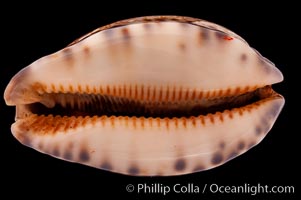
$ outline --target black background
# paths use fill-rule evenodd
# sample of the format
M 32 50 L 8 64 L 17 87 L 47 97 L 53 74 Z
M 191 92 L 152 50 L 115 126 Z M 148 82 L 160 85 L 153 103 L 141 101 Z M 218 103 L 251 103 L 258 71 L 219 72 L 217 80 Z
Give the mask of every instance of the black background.
M 125 189 L 126 184 L 148 183 L 146 184 L 158 183 L 172 186 L 177 183 L 184 185 L 191 182 L 197 185 L 216 183 L 222 185 L 262 184 L 275 185 L 295 185 L 295 193 L 298 193 L 297 179 L 299 175 L 297 163 L 298 158 L 297 145 L 297 131 L 290 131 L 291 122 L 288 110 L 290 106 L 289 85 L 290 76 L 289 72 L 294 66 L 291 53 L 293 44 L 293 37 L 299 37 L 293 34 L 294 21 L 296 13 L 288 6 L 274 3 L 269 7 L 253 2 L 249 3 L 242 1 L 240 6 L 229 2 L 214 2 L 214 5 L 206 5 L 201 2 L 192 3 L 186 1 L 179 4 L 174 2 L 166 3 L 144 2 L 122 5 L 116 1 L 111 5 L 104 5 L 101 1 L 97 6 L 83 1 L 80 5 L 69 5 L 65 7 L 54 3 L 36 4 L 32 6 L 19 4 L 2 6 L 8 13 L 1 16 L 1 79 L 1 90 L 2 94 L 11 77 L 21 69 L 32 62 L 41 57 L 61 49 L 77 38 L 89 32 L 98 27 L 123 19 L 148 15 L 179 15 L 195 17 L 211 21 L 224 26 L 240 35 L 253 47 L 276 64 L 283 73 L 285 78 L 284 82 L 274 86 L 275 90 L 286 98 L 286 104 L 281 114 L 267 137 L 257 146 L 241 156 L 220 167 L 208 171 L 181 176 L 171 177 L 134 177 L 117 174 L 59 160 L 35 151 L 20 144 L 11 134 L 10 127 L 14 120 L 14 107 L 7 107 L 2 99 L 1 104 L 0 163 L 0 196 L 7 192 L 12 196 L 17 194 L 25 198 L 39 197 L 37 191 L 42 192 L 45 197 L 53 196 L 59 198 L 63 195 L 69 195 L 73 196 L 84 195 L 85 199 L 107 199 L 106 195 L 114 196 L 121 194 L 122 198 L 137 199 L 144 199 L 148 194 L 127 193 Z M 296 198 L 297 194 L 251 195 L 224 195 L 241 199 L 247 197 L 253 197 L 257 199 L 270 198 L 289 199 Z M 220 199 L 225 197 L 221 194 L 186 194 L 189 198 L 204 199 Z M 162 194 L 156 194 L 156 199 L 166 199 Z M 182 194 L 174 194 L 176 199 L 185 198 Z M 22 11 L 16 11 L 22 7 Z

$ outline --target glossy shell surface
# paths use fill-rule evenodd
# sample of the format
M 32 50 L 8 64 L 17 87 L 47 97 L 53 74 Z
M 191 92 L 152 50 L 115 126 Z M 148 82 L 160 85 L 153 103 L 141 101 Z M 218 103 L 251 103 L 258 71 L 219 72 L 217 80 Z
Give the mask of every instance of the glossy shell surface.
M 175 16 L 151 16 L 124 20 L 102 27 L 78 39 L 62 50 L 39 59 L 22 70 L 12 78 L 5 91 L 4 98 L 8 105 L 16 106 L 16 121 L 12 126 L 12 133 L 21 143 L 39 151 L 61 159 L 123 174 L 142 176 L 167 176 L 191 173 L 206 170 L 223 164 L 248 150 L 260 142 L 272 127 L 284 104 L 284 98 L 272 90 L 271 85 L 283 81 L 283 75 L 273 64 L 248 45 L 242 38 L 225 28 L 216 24 L 195 18 Z

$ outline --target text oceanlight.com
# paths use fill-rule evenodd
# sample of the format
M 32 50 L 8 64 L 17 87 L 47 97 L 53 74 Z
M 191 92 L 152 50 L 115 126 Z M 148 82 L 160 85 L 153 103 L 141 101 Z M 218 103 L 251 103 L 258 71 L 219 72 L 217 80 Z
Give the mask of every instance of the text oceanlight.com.
M 210 184 L 198 184 L 192 183 L 182 184 L 178 183 L 173 185 L 169 185 L 158 183 L 149 184 L 145 183 L 142 183 L 134 185 L 129 183 L 126 187 L 126 191 L 140 194 L 161 194 L 166 195 L 170 193 L 174 193 L 203 194 L 207 193 L 218 194 L 248 194 L 252 195 L 263 194 L 276 194 L 278 193 L 293 194 L 295 189 L 294 186 L 283 186 L 279 185 L 275 186 L 261 184 L 259 183 L 254 185 L 246 183 L 241 185 L 223 185 L 214 183 Z

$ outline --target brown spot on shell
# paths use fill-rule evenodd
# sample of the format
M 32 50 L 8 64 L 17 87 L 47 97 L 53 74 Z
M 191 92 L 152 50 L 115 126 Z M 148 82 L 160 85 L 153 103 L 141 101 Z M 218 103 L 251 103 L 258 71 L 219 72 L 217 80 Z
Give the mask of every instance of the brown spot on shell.
M 103 31 L 104 34 L 108 39 L 112 37 L 114 33 L 114 29 L 108 29 Z
M 255 130 L 255 134 L 258 135 L 260 135 L 262 132 L 262 130 L 260 126 L 256 126 Z
M 83 49 L 85 55 L 88 56 L 89 56 L 90 52 L 90 48 L 88 46 L 84 46 Z
M 278 115 L 279 109 L 281 106 L 281 104 L 279 103 L 273 103 L 268 112 L 267 113 L 268 118 L 274 119 L 272 118 L 274 118 Z
M 238 144 L 237 148 L 239 149 L 237 150 L 243 150 L 245 146 L 245 143 L 242 141 L 241 140 Z
M 201 28 L 203 28 L 203 27 L 193 22 L 198 22 L 201 20 L 199 19 L 194 18 L 190 17 L 176 16 L 147 16 L 145 17 L 141 17 L 129 19 L 124 20 L 113 23 L 110 24 L 99 28 L 81 37 L 74 41 L 70 44 L 67 46 L 71 46 L 87 38 L 92 35 L 105 30 L 105 32 L 110 31 L 115 31 L 112 28 L 124 26 L 131 24 L 137 23 L 141 23 L 146 24 L 146 22 L 155 22 L 170 21 L 174 21 L 179 22 L 188 23 L 192 24 Z M 110 34 L 107 35 L 111 35 L 111 32 Z
M 55 147 L 52 152 L 52 155 L 56 157 L 59 157 L 60 155 L 60 153 L 58 147 Z
M 63 158 L 67 160 L 72 160 L 72 156 L 73 157 L 71 152 L 68 150 L 66 150 L 63 155 Z
M 219 146 L 222 150 L 223 149 L 225 148 L 225 142 L 221 142 Z
M 202 28 L 201 31 L 200 31 L 198 36 L 199 40 L 199 44 L 202 45 L 203 45 L 203 43 L 209 39 L 209 33 L 208 29 L 204 28 Z
M 128 169 L 128 173 L 131 175 L 135 175 L 139 174 L 140 171 L 138 167 L 134 165 L 132 166 Z
M 240 57 L 241 61 L 245 62 L 247 59 L 247 55 L 244 53 L 242 53 Z
M 270 128 L 270 123 L 266 120 L 268 119 L 263 118 L 261 122 L 262 126 L 261 124 L 261 128 L 263 133 L 267 133 L 268 132 Z
M 186 161 L 183 159 L 178 159 L 175 163 L 174 167 L 176 171 L 183 171 L 186 167 Z
M 82 148 L 79 153 L 79 159 L 81 162 L 85 162 L 89 161 L 90 157 L 89 152 L 86 150 L 88 149 Z
M 143 26 L 147 31 L 151 29 L 152 26 L 151 23 L 143 23 Z
M 222 162 L 223 160 L 223 155 L 220 153 L 215 153 L 212 158 L 211 161 L 212 164 L 216 165 Z
M 226 34 L 220 31 L 215 31 L 215 35 L 217 39 L 222 40 L 220 39 L 225 39 L 223 38 L 227 35 Z
M 111 171 L 113 168 L 111 164 L 109 162 L 105 161 L 106 162 L 103 162 L 100 166 L 101 169 Z
M 183 51 L 187 50 L 186 49 L 186 45 L 185 44 L 181 42 L 182 43 L 178 43 L 180 44 L 178 45 L 180 50 Z
M 66 61 L 71 65 L 73 64 L 73 58 L 74 60 L 73 55 L 71 48 L 66 48 L 62 50 L 63 55 Z
M 125 39 L 129 39 L 130 37 L 130 33 L 128 28 L 122 28 L 121 31 L 124 38 Z

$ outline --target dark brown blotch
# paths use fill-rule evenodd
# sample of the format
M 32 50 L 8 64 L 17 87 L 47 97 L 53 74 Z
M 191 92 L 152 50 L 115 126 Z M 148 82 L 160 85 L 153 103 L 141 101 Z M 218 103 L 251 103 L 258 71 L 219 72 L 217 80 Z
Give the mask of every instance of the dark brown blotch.
M 266 120 L 268 119 L 263 118 L 261 124 L 262 133 L 267 133 L 270 129 L 270 123 Z
M 222 150 L 223 149 L 225 148 L 225 142 L 221 142 L 219 146 Z
M 64 152 L 63 157 L 64 159 L 68 160 L 72 160 L 72 153 L 68 150 Z
M 227 35 L 224 33 L 220 31 L 215 31 L 215 35 L 217 39 L 225 41 L 224 40 L 224 39 Z
M 150 30 L 152 26 L 151 23 L 143 23 L 143 26 L 146 30 Z
M 185 169 L 186 167 L 186 163 L 184 159 L 178 159 L 175 164 L 174 167 L 176 171 L 181 171 Z
M 201 32 L 201 36 L 203 40 L 209 40 L 210 34 L 209 30 L 205 28 L 203 28 Z
M 240 57 L 241 61 L 245 62 L 247 59 L 247 55 L 244 53 L 242 53 Z
M 114 35 L 114 30 L 112 29 L 106 29 L 108 30 L 104 30 L 103 32 L 105 36 L 109 39 L 110 38 Z
M 88 46 L 84 46 L 86 47 L 83 47 L 83 50 L 86 56 L 88 56 L 90 53 L 90 48 Z
M 57 147 L 53 149 L 52 154 L 53 156 L 58 157 L 60 156 L 60 153 L 58 148 Z
M 205 28 L 202 28 L 200 32 L 199 33 L 199 42 L 201 46 L 205 41 L 209 40 L 209 30 Z
M 243 150 L 245 146 L 245 143 L 242 141 L 240 141 L 237 146 L 238 150 Z
M 82 149 L 79 154 L 79 159 L 81 162 L 85 162 L 89 161 L 90 157 L 89 153 L 86 149 Z
M 65 50 L 64 48 L 62 52 L 63 54 L 65 59 L 70 62 L 71 61 L 73 60 L 73 54 L 71 48 L 65 48 Z
M 178 43 L 180 44 L 178 45 L 181 51 L 185 51 L 186 49 L 186 45 L 185 44 L 181 42 L 182 43 Z
M 130 37 L 130 33 L 128 28 L 122 28 L 121 31 L 124 38 L 125 39 L 129 39 Z
M 107 162 L 103 162 L 100 166 L 101 169 L 111 171 L 112 170 L 112 166 L 109 162 L 105 161 Z
M 223 160 L 223 155 L 220 153 L 215 153 L 212 158 L 211 161 L 211 163 L 215 165 L 220 164 Z
M 262 132 L 262 130 L 260 126 L 256 126 L 255 130 L 255 134 L 258 135 L 260 135 Z
M 276 118 L 277 114 L 278 115 L 280 107 L 281 107 L 280 103 L 273 103 L 273 104 L 270 108 L 267 114 L 270 119 L 272 119 Z
M 132 166 L 128 169 L 128 173 L 131 175 L 135 175 L 139 174 L 140 171 L 138 167 L 134 165 Z

